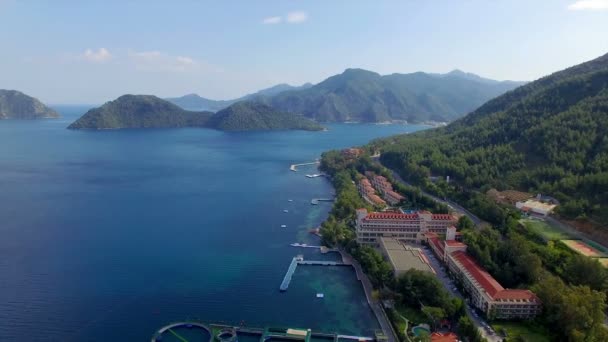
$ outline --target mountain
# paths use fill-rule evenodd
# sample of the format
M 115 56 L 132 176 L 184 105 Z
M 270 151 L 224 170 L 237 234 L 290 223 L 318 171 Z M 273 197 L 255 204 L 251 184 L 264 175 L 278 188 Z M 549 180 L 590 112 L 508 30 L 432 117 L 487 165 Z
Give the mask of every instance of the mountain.
M 280 110 L 301 114 L 321 122 L 348 121 L 378 122 L 393 120 L 405 120 L 409 122 L 440 121 L 451 121 L 478 107 L 486 101 L 516 87 L 522 83 L 510 82 L 491 82 L 476 75 L 457 72 L 443 75 L 431 74 L 420 72 L 408 74 L 394 74 L 382 76 L 374 72 L 361 69 L 347 69 L 341 74 L 333 76 L 307 89 L 285 91 L 267 99 L 266 103 Z
M 373 144 L 383 151 L 381 159 L 386 165 L 398 170 L 405 178 L 418 183 L 425 183 L 430 175 L 450 176 L 451 182 L 466 189 L 486 190 L 490 188 L 505 189 L 516 189 L 530 192 L 547 194 L 560 200 L 559 213 L 568 218 L 588 218 L 603 225 L 608 224 L 608 119 L 608 54 L 594 60 L 560 71 L 527 84 L 489 101 L 468 115 L 442 128 L 377 141 Z
M 269 88 L 263 89 L 255 93 L 246 95 L 236 99 L 226 100 L 213 100 L 202 97 L 196 94 L 190 94 L 174 98 L 167 98 L 166 100 L 171 102 L 187 110 L 200 110 L 216 112 L 222 109 L 226 108 L 235 103 L 241 101 L 266 96 L 273 96 L 287 90 L 292 90 L 305 89 L 312 86 L 309 82 L 301 86 L 293 86 L 286 84 L 279 84 Z
M 109 102 L 98 108 L 91 109 L 67 128 L 72 129 L 108 129 L 131 128 L 158 128 L 181 127 L 203 127 L 212 114 L 209 112 L 191 112 L 183 109 L 174 104 L 151 95 L 123 95 L 117 99 Z
M 0 89 L 0 119 L 30 119 L 53 118 L 59 118 L 60 116 L 56 111 L 46 106 L 37 99 L 15 90 L 6 90 Z
M 323 129 L 320 125 L 315 122 L 301 116 L 295 114 L 278 111 L 264 104 L 252 101 L 242 101 L 236 103 L 229 107 L 218 112 L 210 118 L 207 124 L 208 127 L 227 131 L 262 130 L 319 130 Z
M 215 114 L 210 112 L 194 112 L 185 110 L 170 102 L 151 95 L 124 95 L 115 100 L 108 102 L 101 107 L 90 110 L 68 127 L 70 129 L 112 129 L 135 128 L 165 128 L 188 127 L 203 127 L 229 131 L 294 129 L 311 130 L 319 130 L 323 127 L 310 120 L 295 114 L 280 112 L 266 105 L 250 101 L 241 101 Z

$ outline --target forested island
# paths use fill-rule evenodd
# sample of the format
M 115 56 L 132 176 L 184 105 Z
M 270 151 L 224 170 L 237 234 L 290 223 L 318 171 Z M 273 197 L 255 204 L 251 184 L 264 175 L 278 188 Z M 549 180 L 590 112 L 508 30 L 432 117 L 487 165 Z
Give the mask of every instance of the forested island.
M 90 110 L 68 127 L 70 129 L 113 129 L 136 128 L 165 128 L 196 127 L 209 128 L 230 131 L 265 130 L 322 130 L 321 126 L 310 120 L 297 115 L 278 111 L 266 105 L 255 102 L 245 101 L 236 103 L 231 106 L 216 113 L 187 111 L 170 102 L 151 95 L 123 95 L 117 99 L 109 102 L 98 108 Z
M 55 118 L 59 118 L 60 116 L 56 111 L 48 107 L 37 99 L 15 90 L 8 90 L 0 89 L 0 119 L 34 119 Z

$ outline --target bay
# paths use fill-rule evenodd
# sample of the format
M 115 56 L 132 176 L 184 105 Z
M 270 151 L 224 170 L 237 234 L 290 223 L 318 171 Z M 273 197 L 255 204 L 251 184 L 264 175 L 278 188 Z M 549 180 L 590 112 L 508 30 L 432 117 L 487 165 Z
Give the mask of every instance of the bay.
M 0 120 L 0 341 L 145 341 L 161 326 L 172 321 L 190 319 L 239 324 L 299 327 L 328 332 L 369 335 L 379 327 L 353 271 L 348 268 L 300 267 L 286 293 L 279 293 L 278 287 L 293 256 L 302 253 L 309 259 L 336 258 L 288 246 L 291 242 L 318 243 L 318 239 L 307 233 L 308 229 L 319 225 L 327 215 L 331 204 L 310 205 L 310 199 L 331 196 L 334 190 L 325 178 L 306 179 L 305 174 L 315 172 L 314 166 L 301 167 L 297 173 L 289 170 L 289 164 L 312 161 L 324 151 L 363 144 L 374 138 L 425 129 L 419 125 L 329 124 L 327 133 L 298 131 L 229 133 L 205 129 L 168 129 L 100 131 L 71 131 L 64 128 L 89 108 L 80 106 L 57 106 L 63 119 L 34 121 Z M 318 292 L 324 293 L 324 299 L 315 298 Z

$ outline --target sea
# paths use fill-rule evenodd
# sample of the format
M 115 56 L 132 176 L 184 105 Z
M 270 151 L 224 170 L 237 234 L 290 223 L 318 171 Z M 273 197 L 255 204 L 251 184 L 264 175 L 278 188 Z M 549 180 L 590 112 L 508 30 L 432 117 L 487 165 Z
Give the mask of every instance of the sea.
M 130 130 L 74 131 L 65 128 L 87 110 L 88 106 L 55 106 L 62 119 L 28 121 L 0 120 L 0 341 L 149 341 L 156 330 L 169 322 L 195 320 L 237 325 L 309 328 L 316 331 L 369 336 L 379 327 L 352 267 L 299 266 L 286 293 L 278 288 L 293 257 L 302 253 L 306 259 L 338 259 L 338 255 L 289 246 L 295 242 L 319 245 L 319 238 L 307 232 L 327 218 L 331 203 L 310 204 L 311 199 L 331 197 L 335 192 L 326 177 L 308 178 L 304 175 L 317 172 L 315 165 L 299 167 L 297 173 L 289 170 L 291 164 L 315 161 L 323 151 L 365 144 L 375 138 L 417 131 L 429 127 L 421 125 L 328 124 L 328 131 L 226 132 L 197 128 Z

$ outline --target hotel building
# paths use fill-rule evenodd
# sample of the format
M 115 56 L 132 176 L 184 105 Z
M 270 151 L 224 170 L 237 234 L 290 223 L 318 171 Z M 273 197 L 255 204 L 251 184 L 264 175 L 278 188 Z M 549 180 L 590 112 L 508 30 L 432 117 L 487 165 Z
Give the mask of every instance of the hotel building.
M 365 244 L 378 245 L 380 237 L 394 238 L 402 241 L 419 243 L 421 241 L 425 240 L 425 233 L 446 234 L 448 228 L 456 224 L 457 220 L 452 214 L 433 214 L 427 211 L 423 211 L 412 213 L 390 212 L 374 212 L 368 213 L 367 209 L 357 209 L 356 233 L 358 243 Z
M 505 289 L 487 272 L 472 259 L 466 252 L 466 244 L 451 239 L 443 241 L 431 234 L 428 240 L 429 245 L 438 258 L 446 263 L 450 272 L 458 278 L 466 291 L 470 296 L 470 300 L 472 305 L 483 312 L 489 317 L 500 319 L 531 319 L 541 312 L 542 308 L 540 299 L 531 291 L 522 289 Z M 450 237 L 451 233 L 446 236 Z

